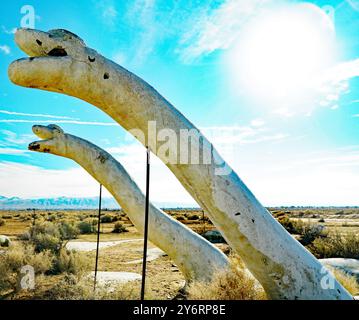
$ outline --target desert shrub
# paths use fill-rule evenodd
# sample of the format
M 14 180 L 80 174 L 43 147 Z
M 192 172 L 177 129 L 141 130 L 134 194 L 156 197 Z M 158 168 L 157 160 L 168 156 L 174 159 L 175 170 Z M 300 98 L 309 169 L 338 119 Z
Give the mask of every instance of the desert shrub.
M 113 217 L 109 214 L 105 214 L 107 215 L 103 215 L 100 220 L 102 224 L 103 223 L 109 223 L 113 222 Z
M 60 237 L 55 236 L 55 235 L 43 233 L 39 233 L 32 236 L 31 236 L 30 240 L 35 246 L 36 251 L 39 252 L 46 250 L 50 250 L 53 252 L 57 252 L 61 249 L 62 243 Z
M 40 252 L 46 250 L 50 250 L 55 253 L 58 253 L 65 245 L 68 240 L 76 238 L 78 235 L 79 231 L 76 226 L 72 223 L 64 221 L 56 223 L 46 221 L 41 223 L 37 223 L 31 226 L 28 232 L 24 233 L 21 237 L 21 239 L 26 240 L 26 239 L 35 245 L 35 251 Z
M 178 221 L 183 221 L 187 219 L 183 216 L 181 215 L 180 215 L 179 215 L 175 217 Z
M 348 258 L 359 259 L 359 235 L 353 233 L 349 233 L 345 235 L 341 234 L 337 231 L 336 231 L 323 238 L 318 238 L 314 240 L 308 248 L 317 258 Z
M 83 276 L 89 269 L 90 267 L 89 259 L 83 253 L 72 251 L 62 248 L 58 253 L 55 258 L 52 270 L 51 270 L 53 274 L 57 274 L 64 273 L 75 275 L 79 277 Z
M 0 218 L 0 226 L 4 226 L 6 223 L 6 221 L 4 219 Z
M 73 223 L 68 221 L 61 221 L 58 225 L 59 230 L 61 237 L 62 240 L 68 240 L 75 239 L 78 237 L 79 231 L 78 227 Z
M 295 228 L 294 227 L 292 220 L 286 216 L 283 212 L 281 212 L 282 214 L 277 216 L 277 220 L 288 232 L 292 234 L 296 232 Z
M 1 217 L 4 219 L 12 219 L 13 217 L 13 216 L 9 214 L 6 214 Z
M 114 230 L 113 228 L 112 233 L 119 233 L 128 232 L 128 231 L 124 225 L 120 222 L 116 222 L 114 226 Z
M 238 257 L 232 256 L 230 259 L 230 265 L 229 269 L 218 272 L 210 283 L 196 281 L 189 285 L 188 292 L 188 298 L 196 300 L 262 300 L 266 298 L 264 291 L 258 282 L 245 268 L 243 264 Z
M 192 214 L 187 216 L 188 220 L 198 220 L 200 218 L 199 215 L 195 214 Z
M 56 221 L 57 218 L 56 215 L 50 214 L 52 215 L 50 215 L 45 219 L 48 221 L 52 222 Z
M 93 282 L 89 281 L 89 277 L 78 278 L 72 275 L 67 274 L 56 284 L 46 291 L 40 296 L 37 296 L 36 299 L 59 300 L 131 300 L 139 299 L 140 283 L 135 281 L 124 284 L 121 284 L 115 287 L 111 287 L 111 291 L 107 286 L 97 284 L 95 292 L 93 289 Z
M 301 235 L 301 239 L 299 241 L 304 245 L 310 245 L 311 243 L 317 239 L 323 238 L 327 237 L 327 233 L 325 230 L 324 226 L 307 222 L 303 222 L 302 220 L 298 220 L 293 223 L 293 226 L 297 233 Z
M 20 290 L 18 284 L 21 274 L 21 268 L 26 265 L 30 265 L 34 268 L 35 274 L 42 274 L 51 269 L 53 260 L 53 254 L 48 250 L 38 253 L 35 250 L 34 245 L 28 244 L 15 243 L 1 256 L 0 263 L 0 294 L 9 292 L 16 292 Z
M 79 229 L 80 234 L 89 234 L 94 233 L 96 232 L 96 228 L 94 224 L 92 222 L 86 221 L 82 221 L 77 224 L 78 231 Z
M 317 221 L 320 223 L 325 223 L 325 222 L 324 218 L 321 218 Z

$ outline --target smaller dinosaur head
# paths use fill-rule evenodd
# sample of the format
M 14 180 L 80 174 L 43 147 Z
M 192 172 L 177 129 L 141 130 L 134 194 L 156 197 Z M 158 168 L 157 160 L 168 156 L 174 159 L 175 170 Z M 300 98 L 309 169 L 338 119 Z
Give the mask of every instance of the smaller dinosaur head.
M 61 127 L 54 124 L 51 124 L 47 126 L 39 125 L 34 125 L 32 128 L 33 132 L 40 138 L 45 140 L 37 141 L 33 142 L 29 144 L 28 149 L 32 151 L 51 153 L 60 155 L 65 153 L 66 147 L 65 134 Z

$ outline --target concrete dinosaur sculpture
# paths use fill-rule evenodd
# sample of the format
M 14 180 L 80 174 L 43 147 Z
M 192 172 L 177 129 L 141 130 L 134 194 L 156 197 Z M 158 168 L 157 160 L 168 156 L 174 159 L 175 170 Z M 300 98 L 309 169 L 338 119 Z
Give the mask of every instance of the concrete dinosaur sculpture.
M 286 231 L 259 202 L 238 176 L 221 158 L 213 147 L 201 134 L 192 123 L 145 81 L 90 48 L 77 36 L 65 30 L 54 30 L 47 32 L 25 29 L 18 29 L 15 35 L 15 41 L 22 50 L 31 57 L 14 61 L 9 67 L 8 74 L 13 83 L 23 86 L 61 93 L 76 97 L 95 105 L 140 139 L 143 144 L 149 145 L 152 151 L 165 163 L 186 189 L 207 213 L 229 244 L 240 256 L 253 275 L 260 281 L 269 297 L 273 299 L 354 299 L 334 278 L 331 288 L 324 287 L 322 281 L 327 274 L 321 263 L 307 250 L 294 239 Z M 153 120 L 158 130 L 171 129 L 176 137 L 181 137 L 181 132 L 186 131 L 193 133 L 196 139 L 192 139 L 191 146 L 197 147 L 201 154 L 211 154 L 209 163 L 192 164 L 180 161 L 183 154 L 180 149 L 182 139 L 176 144 L 172 143 L 171 148 L 176 154 L 176 161 L 169 161 L 162 149 L 156 147 L 157 136 L 151 134 Z M 221 176 L 221 168 L 218 163 L 222 164 L 229 174 Z M 145 137 L 135 134 L 135 129 L 140 129 Z
M 55 125 L 44 126 L 34 125 L 33 132 L 39 137 L 45 140 L 29 143 L 29 150 L 54 154 L 74 160 L 109 191 L 127 214 L 138 230 L 143 232 L 144 218 L 145 196 L 120 163 L 104 150 L 86 140 L 63 132 L 61 128 Z M 149 236 L 150 241 L 167 253 L 177 265 L 185 277 L 187 281 L 194 280 L 209 281 L 215 273 L 228 267 L 228 259 L 219 249 L 184 225 L 174 219 L 150 203 Z

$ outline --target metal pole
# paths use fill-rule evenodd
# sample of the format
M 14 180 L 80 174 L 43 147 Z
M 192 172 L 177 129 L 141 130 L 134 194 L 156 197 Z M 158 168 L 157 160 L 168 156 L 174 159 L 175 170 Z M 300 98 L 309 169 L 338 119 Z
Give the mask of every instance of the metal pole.
M 95 268 L 94 283 L 94 291 L 96 288 L 97 273 L 98 267 L 99 247 L 100 233 L 101 214 L 101 210 L 102 192 L 102 184 L 100 184 L 99 204 L 98 215 L 97 235 L 97 239 L 96 254 Z
M 146 172 L 146 196 L 145 209 L 144 230 L 144 239 L 143 260 L 142 278 L 141 291 L 141 300 L 144 300 L 145 290 L 146 271 L 147 255 L 148 232 L 149 204 L 149 194 L 150 172 L 150 150 L 148 146 L 146 147 L 147 151 Z

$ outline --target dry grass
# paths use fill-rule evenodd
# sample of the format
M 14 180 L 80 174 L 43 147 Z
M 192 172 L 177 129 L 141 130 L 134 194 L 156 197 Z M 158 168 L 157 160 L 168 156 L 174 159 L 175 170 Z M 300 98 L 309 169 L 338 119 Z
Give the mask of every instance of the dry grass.
M 318 258 L 348 258 L 359 259 L 359 235 L 353 232 L 344 234 L 339 233 L 337 230 L 328 235 L 328 237 L 315 239 L 311 245 L 307 248 Z
M 188 288 L 188 298 L 192 300 L 262 300 L 266 299 L 265 292 L 258 282 L 245 268 L 243 264 L 238 257 L 232 256 L 230 259 L 230 269 L 228 270 L 219 272 L 218 274 L 211 283 L 197 282 L 192 283 Z
M 330 268 L 331 271 L 336 279 L 342 284 L 344 288 L 348 290 L 348 292 L 352 294 L 353 296 L 359 294 L 359 285 L 357 281 L 355 276 L 348 275 L 348 274 L 340 270 L 334 268 Z

